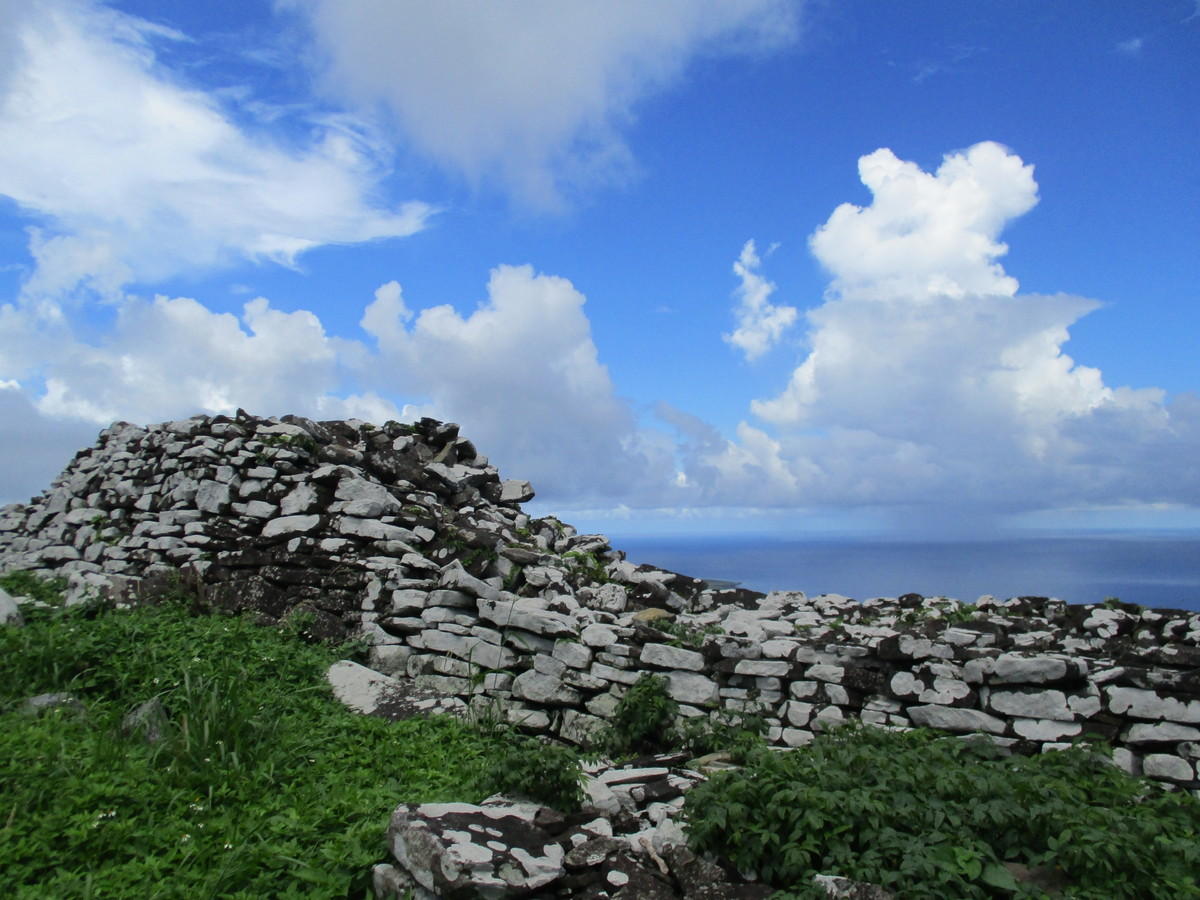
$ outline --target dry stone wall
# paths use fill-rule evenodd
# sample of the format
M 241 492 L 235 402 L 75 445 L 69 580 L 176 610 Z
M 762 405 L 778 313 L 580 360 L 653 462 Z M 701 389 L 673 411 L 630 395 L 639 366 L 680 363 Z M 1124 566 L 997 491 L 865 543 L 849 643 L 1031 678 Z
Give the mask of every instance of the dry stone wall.
M 369 674 L 341 673 L 371 688 L 338 687 L 366 711 L 452 709 L 479 703 L 528 729 L 580 743 L 613 712 L 622 694 L 645 673 L 659 674 L 688 718 L 734 709 L 765 714 L 773 743 L 794 747 L 845 721 L 983 734 L 1014 752 L 1039 752 L 1092 736 L 1111 743 L 1121 767 L 1182 788 L 1200 789 L 1200 614 L 1123 605 L 1078 607 L 1047 598 L 982 599 L 976 604 L 913 595 L 857 601 L 834 595 L 714 589 L 698 579 L 628 562 L 602 535 L 582 535 L 554 518 L 532 519 L 520 506 L 534 495 L 528 482 L 505 480 L 455 425 L 425 419 L 413 424 L 259 418 L 240 411 L 237 416 L 200 417 L 143 428 L 120 422 L 101 432 L 40 498 L 0 510 L 0 571 L 27 569 L 68 577 L 72 603 L 101 593 L 122 600 L 170 588 L 231 610 L 252 610 L 265 623 L 291 618 L 315 638 L 362 637 L 371 646 Z

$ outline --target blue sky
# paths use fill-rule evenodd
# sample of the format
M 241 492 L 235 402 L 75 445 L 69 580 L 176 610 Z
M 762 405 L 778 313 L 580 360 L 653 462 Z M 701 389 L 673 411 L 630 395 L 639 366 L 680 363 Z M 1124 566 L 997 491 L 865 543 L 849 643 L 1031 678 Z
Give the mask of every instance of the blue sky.
M 1196 355 L 1200 252 L 1200 9 L 1194 0 L 1115 2 L 740 0 L 463 2 L 0 0 L 0 502 L 28 499 L 111 420 L 146 422 L 232 410 L 378 421 L 428 415 L 458 422 L 506 476 L 532 480 L 541 510 L 607 533 L 864 530 L 964 534 L 1017 526 L 1146 528 L 1200 525 L 1200 367 Z

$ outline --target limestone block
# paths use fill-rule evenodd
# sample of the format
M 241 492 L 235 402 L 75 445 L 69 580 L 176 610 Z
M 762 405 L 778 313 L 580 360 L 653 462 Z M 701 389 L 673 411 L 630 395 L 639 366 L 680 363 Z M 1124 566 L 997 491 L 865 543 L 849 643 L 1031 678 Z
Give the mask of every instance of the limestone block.
M 997 717 L 976 710 L 932 705 L 910 707 L 907 711 L 909 717 L 916 725 L 959 733 L 985 732 L 998 735 L 1003 734 L 1006 729 L 1006 723 Z
M 563 713 L 562 723 L 559 732 L 560 737 L 577 745 L 587 745 L 599 729 L 603 727 L 604 721 L 599 717 L 567 708 Z
M 394 698 L 402 691 L 398 682 L 391 678 L 348 660 L 341 660 L 332 664 L 327 673 L 327 677 L 338 700 L 353 709 L 364 714 L 371 714 Z
M 1020 737 L 1040 742 L 1059 741 L 1081 735 L 1083 728 L 1082 723 L 1050 719 L 1040 719 L 1014 718 L 1011 723 L 1014 731 Z
M 608 583 L 592 590 L 592 598 L 588 605 L 594 608 L 614 613 L 620 613 L 626 611 L 628 604 L 628 597 L 626 589 L 622 586 L 614 583 Z
M 796 699 L 808 699 L 815 698 L 819 692 L 820 688 L 820 683 L 815 681 L 796 681 L 791 683 L 789 690 L 790 696 Z
M 319 499 L 317 491 L 314 485 L 308 482 L 302 482 L 294 487 L 282 500 L 280 506 L 280 511 L 283 516 L 288 516 L 309 513 L 318 507 Z
M 547 638 L 575 636 L 577 632 L 575 621 L 571 616 L 540 609 L 536 598 L 490 599 L 481 596 L 478 601 L 478 609 L 480 617 L 502 629 L 517 628 Z M 470 594 L 472 588 L 460 578 L 456 583 Z
M 1065 694 L 1058 690 L 1029 691 L 1009 690 L 992 690 L 986 704 L 991 711 L 1007 715 L 1031 719 L 1048 719 L 1067 722 L 1074 721 L 1074 713 L 1068 708 Z
M 1142 772 L 1146 777 L 1176 782 L 1190 782 L 1196 779 L 1196 771 L 1191 763 L 1177 756 L 1168 754 L 1147 754 L 1142 761 Z
M 542 654 L 534 655 L 534 670 L 540 673 L 557 679 L 562 680 L 567 668 L 565 663 L 553 657 Z
M 636 683 L 641 675 L 637 672 L 613 667 L 600 662 L 593 662 L 590 669 L 590 674 L 605 681 L 628 685 Z
M 1185 723 L 1200 723 L 1200 700 L 1192 700 L 1186 701 L 1171 697 L 1163 697 L 1154 691 L 1145 689 L 1113 686 L 1105 689 L 1109 710 L 1117 715 L 1150 720 L 1168 720 Z
M 619 702 L 618 698 L 610 692 L 606 692 L 598 695 L 587 701 L 584 708 L 590 713 L 602 719 L 610 719 L 615 713 L 616 707 Z
M 581 701 L 581 696 L 578 691 L 564 684 L 558 679 L 529 669 L 514 680 L 512 688 L 514 696 L 539 704 L 555 706 L 577 706 Z
M 734 667 L 734 673 L 738 675 L 761 677 L 784 678 L 791 674 L 793 668 L 791 664 L 781 659 L 742 659 L 737 661 Z
M 793 728 L 783 728 L 781 732 L 780 738 L 786 746 L 794 748 L 805 746 L 811 743 L 815 738 L 814 732 Z
M 666 674 L 667 684 L 666 693 L 678 702 L 700 707 L 714 705 L 719 702 L 719 688 L 717 684 L 705 676 L 694 672 L 674 671 Z M 592 673 L 595 674 L 595 666 Z
M 428 599 L 429 605 L 450 608 L 475 610 L 477 605 L 475 597 L 463 591 L 457 590 L 440 589 L 430 592 Z
M 481 611 L 486 600 L 489 609 L 494 609 L 501 599 L 501 592 L 495 586 L 472 575 L 456 560 L 443 568 L 439 581 L 439 587 L 444 589 L 455 590 L 479 599 Z M 501 626 L 508 623 L 500 622 Z M 490 621 L 497 621 L 494 617 Z
M 790 701 L 784 705 L 783 717 L 789 724 L 798 728 L 806 727 L 811 719 L 816 707 L 812 704 L 796 701 Z
M 897 698 L 914 700 L 918 698 L 922 692 L 926 690 L 926 686 L 923 681 L 907 671 L 900 671 L 893 676 L 889 684 L 889 689 L 892 695 Z
M 334 528 L 339 534 L 361 538 L 373 541 L 391 541 L 412 542 L 415 537 L 412 532 L 405 528 L 368 518 L 360 518 L 344 515 L 337 517 L 334 521 Z
M 850 692 L 840 685 L 832 684 L 824 684 L 824 693 L 829 702 L 836 705 L 848 707 L 856 704 L 851 696 Z
M 16 600 L 2 589 L 0 589 L 0 625 L 12 625 L 16 627 L 21 627 L 24 623 L 22 614 Z
M 297 515 L 283 516 L 270 519 L 263 528 L 262 534 L 265 539 L 312 533 L 321 526 L 321 516 L 314 514 L 311 515 Z
M 956 678 L 938 675 L 934 678 L 932 686 L 921 691 L 917 699 L 919 703 L 950 706 L 955 705 L 971 705 L 970 701 L 974 698 L 974 693 L 968 684 Z
M 649 643 L 643 646 L 639 659 L 644 664 L 666 669 L 680 669 L 698 672 L 705 668 L 705 660 L 702 653 L 663 644 Z
M 393 591 L 388 608 L 388 613 L 394 616 L 405 616 L 423 611 L 429 604 L 429 592 L 417 589 L 404 589 Z
M 1172 722 L 1165 722 L 1154 724 L 1142 723 L 1131 725 L 1125 733 L 1125 741 L 1130 744 L 1179 742 L 1200 740 L 1200 728 Z
M 809 728 L 815 732 L 827 732 L 844 724 L 846 720 L 845 712 L 837 706 L 827 706 L 818 710 L 809 723 Z
M 1032 657 L 1017 653 L 1006 653 L 996 657 L 989 681 L 994 684 L 1007 683 L 1032 684 L 1050 684 L 1072 678 L 1078 678 L 1087 672 L 1081 660 L 1058 656 L 1042 655 Z
M 591 664 L 593 657 L 592 651 L 584 644 L 571 640 L 559 639 L 555 643 L 552 655 L 569 667 L 577 669 L 587 669 Z

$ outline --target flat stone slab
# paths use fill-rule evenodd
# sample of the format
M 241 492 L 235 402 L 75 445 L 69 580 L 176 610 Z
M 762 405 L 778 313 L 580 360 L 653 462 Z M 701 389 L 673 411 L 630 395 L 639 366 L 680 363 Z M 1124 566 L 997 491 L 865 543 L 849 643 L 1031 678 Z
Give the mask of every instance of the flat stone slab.
M 390 677 L 348 660 L 341 660 L 332 664 L 327 672 L 327 677 L 339 702 L 363 714 L 378 716 L 394 721 L 434 712 L 465 713 L 466 705 L 462 700 L 416 684 Z

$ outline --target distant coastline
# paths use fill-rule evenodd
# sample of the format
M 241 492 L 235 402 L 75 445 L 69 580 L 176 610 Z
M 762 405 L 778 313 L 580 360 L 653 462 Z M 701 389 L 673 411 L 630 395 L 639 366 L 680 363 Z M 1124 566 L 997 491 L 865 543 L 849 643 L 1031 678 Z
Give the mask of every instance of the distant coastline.
M 766 535 L 682 536 L 609 535 L 615 548 L 625 550 L 632 562 L 646 562 L 696 577 L 733 582 L 754 590 L 802 590 L 809 594 L 836 593 L 860 599 L 913 592 L 973 602 L 986 593 L 999 597 L 1027 595 L 1053 596 L 1071 603 L 1098 603 L 1111 596 L 1146 606 L 1200 610 L 1200 532 L 1107 532 L 1026 536 L 964 541 L 899 541 L 865 537 L 787 538 Z

